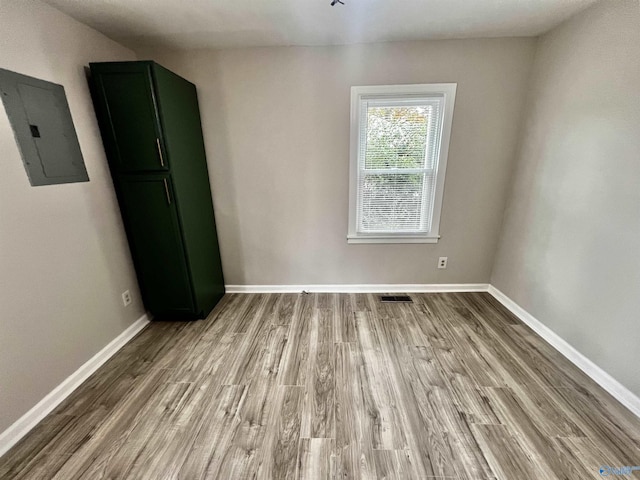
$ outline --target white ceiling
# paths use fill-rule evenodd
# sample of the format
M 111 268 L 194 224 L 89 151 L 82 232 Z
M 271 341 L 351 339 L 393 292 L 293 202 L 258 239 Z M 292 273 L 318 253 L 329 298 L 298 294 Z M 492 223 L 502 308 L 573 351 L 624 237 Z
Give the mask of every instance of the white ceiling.
M 159 46 L 180 49 L 283 45 L 324 45 L 441 38 L 459 38 L 513 36 L 535 36 L 545 32 L 573 14 L 591 4 L 595 0 L 343 0 L 345 5 L 330 6 L 330 0 L 44 0 L 60 10 L 128 46 Z

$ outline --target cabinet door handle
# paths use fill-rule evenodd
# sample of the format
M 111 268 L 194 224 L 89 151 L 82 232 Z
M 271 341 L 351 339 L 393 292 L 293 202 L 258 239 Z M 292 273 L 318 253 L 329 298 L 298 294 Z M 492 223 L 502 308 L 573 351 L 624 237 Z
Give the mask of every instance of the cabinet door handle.
M 163 179 L 166 196 L 168 204 L 169 205 L 171 205 L 171 199 L 169 191 L 168 184 L 166 179 Z
M 165 165 L 164 163 L 162 151 L 159 138 L 156 139 L 156 144 L 160 162 L 162 167 L 166 166 Z

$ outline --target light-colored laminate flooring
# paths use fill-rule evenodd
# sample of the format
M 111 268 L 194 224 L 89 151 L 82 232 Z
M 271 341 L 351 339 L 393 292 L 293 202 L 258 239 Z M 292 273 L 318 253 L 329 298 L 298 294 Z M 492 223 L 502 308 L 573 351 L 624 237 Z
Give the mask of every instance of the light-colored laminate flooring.
M 490 479 L 513 480 L 598 479 L 600 466 L 640 466 L 640 421 L 486 293 L 452 293 L 448 294 L 411 294 L 414 303 L 384 304 L 373 294 L 227 294 L 207 320 L 192 322 L 152 322 L 0 460 L 0 478 L 87 479 L 343 479 Z M 623 478 L 640 478 L 640 471 Z

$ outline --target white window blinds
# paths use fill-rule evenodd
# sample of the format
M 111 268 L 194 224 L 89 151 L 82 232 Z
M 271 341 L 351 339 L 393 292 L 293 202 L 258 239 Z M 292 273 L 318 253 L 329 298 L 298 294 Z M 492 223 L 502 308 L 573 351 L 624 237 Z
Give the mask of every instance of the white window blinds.
M 360 97 L 359 108 L 357 167 L 356 228 L 357 234 L 428 234 L 431 230 L 443 117 L 444 94 L 437 94 L 424 97 L 411 96 L 388 98 Z

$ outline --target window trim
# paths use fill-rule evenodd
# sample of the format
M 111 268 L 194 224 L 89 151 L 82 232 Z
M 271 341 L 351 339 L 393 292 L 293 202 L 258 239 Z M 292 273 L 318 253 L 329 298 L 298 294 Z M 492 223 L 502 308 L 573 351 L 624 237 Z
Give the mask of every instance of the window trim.
M 376 243 L 437 243 L 440 237 L 439 230 L 447 162 L 457 84 L 453 83 L 433 84 L 390 85 L 368 86 L 351 86 L 350 142 L 349 206 L 349 220 L 347 242 L 351 244 Z M 444 95 L 444 101 L 440 145 L 436 170 L 435 190 L 431 223 L 431 230 L 426 233 L 374 233 L 370 234 L 357 232 L 357 199 L 359 166 L 358 162 L 360 145 L 359 140 L 360 115 L 361 111 L 360 104 L 363 98 L 379 98 L 400 99 L 410 96 L 429 96 Z

